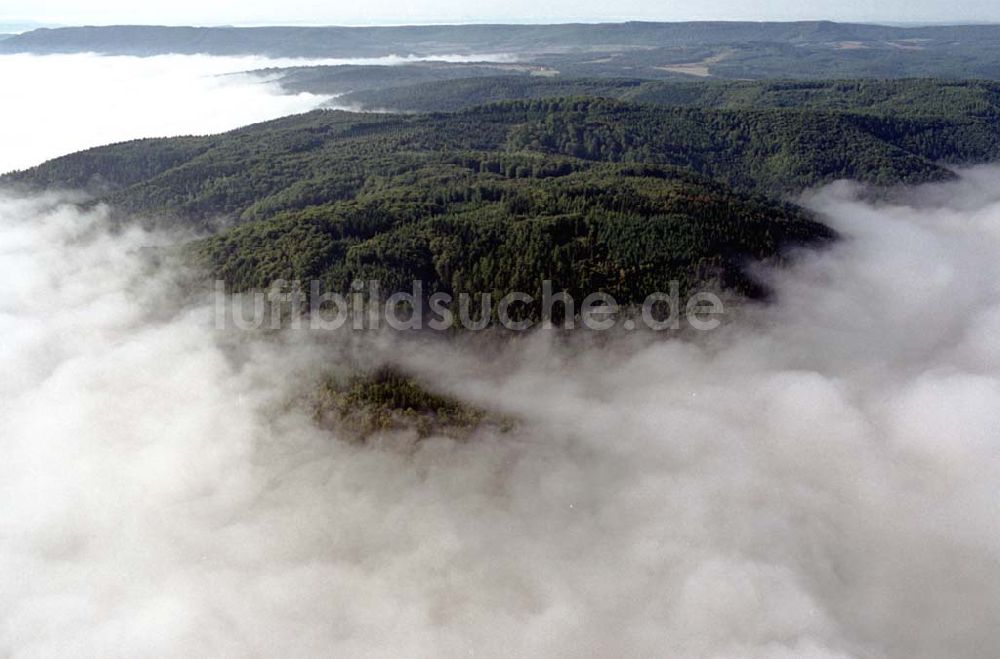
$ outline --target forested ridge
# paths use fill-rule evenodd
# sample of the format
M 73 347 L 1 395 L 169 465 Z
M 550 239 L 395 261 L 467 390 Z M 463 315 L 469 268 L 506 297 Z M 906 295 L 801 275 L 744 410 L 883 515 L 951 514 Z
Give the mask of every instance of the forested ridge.
M 754 296 L 763 293 L 744 273 L 749 261 L 781 258 L 789 247 L 829 240 L 832 232 L 781 198 L 810 186 L 844 177 L 876 184 L 911 183 L 946 179 L 953 174 L 943 165 L 986 161 L 1000 155 L 1000 128 L 975 105 L 942 117 L 915 107 L 905 116 L 823 109 L 670 107 L 598 98 L 505 101 L 446 114 L 396 115 L 319 111 L 251 126 L 221 135 L 136 141 L 83 151 L 4 178 L 7 185 L 86 188 L 122 216 L 189 226 L 212 235 L 191 245 L 192 254 L 237 290 L 265 287 L 274 279 L 321 279 L 326 290 L 346 291 L 355 279 L 378 279 L 386 290 L 408 290 L 414 278 L 424 282 L 424 293 L 536 293 L 545 279 L 578 296 L 602 290 L 629 304 L 678 280 L 686 292 L 707 284 Z
M 428 65 L 409 67 L 369 67 L 364 71 L 352 71 L 356 77 L 366 73 L 370 82 L 362 88 L 352 87 L 345 72 L 335 75 L 336 67 L 318 67 L 303 72 L 292 70 L 285 73 L 290 90 L 323 92 L 337 83 L 336 92 L 346 92 L 338 102 L 364 109 L 379 109 L 407 112 L 452 112 L 498 101 L 586 96 L 671 106 L 713 109 L 789 109 L 831 111 L 913 117 L 937 117 L 953 119 L 959 117 L 1000 118 L 1000 83 L 986 80 L 887 79 L 727 81 L 650 80 L 633 78 L 543 77 L 520 75 L 481 75 L 490 69 L 451 67 L 433 74 L 439 79 L 428 79 L 431 73 L 420 73 L 433 68 Z M 400 84 L 401 72 L 414 68 L 409 84 Z M 395 69 L 392 76 L 376 76 L 372 69 Z
M 102 196 L 126 211 L 165 212 L 192 218 L 225 215 L 240 220 L 255 219 L 275 205 L 299 206 L 354 191 L 369 174 L 412 169 L 413 165 L 462 152 L 491 152 L 504 157 L 521 153 L 605 162 L 636 162 L 682 166 L 751 192 L 782 194 L 845 176 L 870 183 L 918 182 L 948 177 L 949 171 L 940 165 L 989 161 L 1000 152 L 1000 131 L 989 107 L 971 103 L 965 110 L 944 104 L 938 114 L 934 96 L 927 94 L 922 105 L 910 103 L 907 114 L 817 109 L 665 107 L 597 98 L 551 99 L 494 103 L 458 112 L 411 116 L 320 111 L 248 127 L 218 136 L 144 140 L 97 148 L 56 159 L 30 171 L 11 174 L 5 180 L 38 186 L 105 187 Z

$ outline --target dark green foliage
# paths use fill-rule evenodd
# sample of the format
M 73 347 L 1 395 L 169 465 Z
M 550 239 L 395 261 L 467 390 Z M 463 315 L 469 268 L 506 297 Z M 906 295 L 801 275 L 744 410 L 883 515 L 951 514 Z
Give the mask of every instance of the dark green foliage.
M 382 109 L 404 112 L 452 112 L 490 103 L 510 100 L 592 96 L 624 99 L 638 92 L 644 85 L 653 83 L 633 79 L 627 80 L 583 78 L 508 76 L 472 77 L 415 84 L 374 86 L 366 90 L 354 91 L 343 96 L 336 102 L 365 109 Z
M 743 274 L 748 261 L 779 258 L 787 247 L 830 239 L 832 233 L 791 206 L 751 195 L 760 190 L 780 195 L 841 177 L 882 184 L 946 179 L 952 174 L 939 163 L 982 162 L 1000 155 L 1000 129 L 994 120 L 968 112 L 938 118 L 930 111 L 950 95 L 947 84 L 903 118 L 880 114 L 788 109 L 712 109 L 658 106 L 591 98 L 502 102 L 452 114 L 405 116 L 315 112 L 249 127 L 219 136 L 133 142 L 82 152 L 5 178 L 27 186 L 78 185 L 99 180 L 94 193 L 122 213 L 187 225 L 216 234 L 191 246 L 198 258 L 235 290 L 268 287 L 273 280 L 321 280 L 324 290 L 346 292 L 354 280 L 379 280 L 385 293 L 410 290 L 413 279 L 422 280 L 426 296 L 435 292 L 492 294 L 494 302 L 515 289 L 539 298 L 544 279 L 580 300 L 591 292 L 604 290 L 626 305 L 679 281 L 684 293 L 709 284 L 752 296 L 762 292 Z M 772 99 L 785 94 L 813 97 L 815 102 L 851 95 L 850 89 L 785 84 L 768 90 L 734 84 L 726 94 Z M 859 83 L 851 103 L 880 108 L 907 87 L 891 92 Z M 538 305 L 523 312 L 537 318 Z
M 974 162 L 989 160 L 1000 154 L 1000 131 L 993 121 L 966 119 L 953 120 L 909 119 L 791 110 L 706 110 L 690 108 L 664 108 L 602 100 L 584 100 L 572 102 L 545 101 L 515 102 L 497 106 L 499 112 L 520 115 L 518 124 L 510 133 L 507 148 L 556 153 L 597 161 L 659 163 L 684 167 L 730 183 L 739 189 L 784 193 L 840 178 L 848 178 L 876 184 L 914 183 L 945 179 L 951 175 L 935 161 Z M 490 107 L 468 111 L 477 114 L 489 111 Z
M 353 198 L 384 179 L 472 151 L 495 153 L 497 158 L 524 151 L 595 161 L 640 162 L 684 166 L 747 190 L 784 193 L 842 176 L 874 183 L 914 182 L 948 177 L 938 161 L 955 164 L 986 161 L 1000 154 L 1000 131 L 994 118 L 996 91 L 984 85 L 971 95 L 944 83 L 925 92 L 907 86 L 894 93 L 878 86 L 852 95 L 841 86 L 812 95 L 814 106 L 834 105 L 833 98 L 855 112 L 785 109 L 713 109 L 656 106 L 589 99 L 499 103 L 451 115 L 397 116 L 315 112 L 242 129 L 222 136 L 140 141 L 91 150 L 49 162 L 44 166 L 6 179 L 36 185 L 85 185 L 95 179 L 116 191 L 101 195 L 123 211 L 171 215 L 200 220 L 223 216 L 230 221 L 250 221 L 272 216 L 280 211 Z M 810 96 L 809 91 L 793 85 L 780 92 L 734 86 L 725 95 L 770 99 Z M 908 108 L 905 116 L 886 114 L 895 102 Z M 719 93 L 710 86 L 701 96 Z
M 345 394 L 345 399 L 350 407 L 362 406 L 380 409 L 395 409 L 452 418 L 461 416 L 467 412 L 464 406 L 455 400 L 432 393 L 420 386 L 413 380 L 390 368 L 382 368 L 370 377 L 357 377 L 353 379 Z
M 415 380 L 390 367 L 384 367 L 372 373 L 355 375 L 343 380 L 331 377 L 311 394 L 309 402 L 314 419 L 323 427 L 336 431 L 345 432 L 363 440 L 378 432 L 414 430 L 418 438 L 425 438 L 433 434 L 461 438 L 467 437 L 475 428 L 485 423 L 497 426 L 502 430 L 510 427 L 512 421 L 491 416 L 483 410 L 450 397 L 431 392 Z
M 653 166 L 591 165 L 524 157 L 521 163 L 464 155 L 464 166 L 446 164 L 401 175 L 352 200 L 283 213 L 270 220 L 252 223 L 198 243 L 198 251 L 216 274 L 238 289 L 263 288 L 275 279 L 322 280 L 326 289 L 345 292 L 354 280 L 378 280 L 387 291 L 409 291 L 414 278 L 424 282 L 424 293 L 490 293 L 495 301 L 514 289 L 540 298 L 543 279 L 553 281 L 556 290 L 567 290 L 579 300 L 597 290 L 608 292 L 624 303 L 640 301 L 651 292 L 665 290 L 676 279 L 686 291 L 712 281 L 748 294 L 760 292 L 741 274 L 746 261 L 776 256 L 787 246 L 830 238 L 832 234 L 793 208 L 735 194 L 719 184 L 676 170 Z M 490 168 L 507 170 L 509 176 L 491 172 Z
M 208 138 L 145 139 L 87 150 L 48 162 L 45 167 L 35 169 L 25 178 L 32 186 L 40 188 L 84 189 L 100 193 L 109 193 L 127 186 L 140 184 L 174 167 L 184 165 L 211 148 L 214 142 Z M 16 181 L 22 177 L 15 175 L 5 178 Z
M 348 94 L 340 101 L 354 106 L 420 112 L 456 111 L 495 101 L 583 96 L 601 97 L 670 106 L 712 109 L 796 109 L 889 115 L 897 117 L 1000 118 L 1000 83 L 985 81 L 950 81 L 927 79 L 888 80 L 732 81 L 658 81 L 637 79 L 516 77 L 508 76 L 475 78 L 469 76 L 463 80 L 447 80 L 406 85 L 375 85 L 369 90 Z

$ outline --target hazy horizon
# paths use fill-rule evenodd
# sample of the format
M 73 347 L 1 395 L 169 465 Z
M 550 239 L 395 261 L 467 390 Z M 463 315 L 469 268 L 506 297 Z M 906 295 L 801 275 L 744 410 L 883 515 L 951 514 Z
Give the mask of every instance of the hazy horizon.
M 394 27 L 427 26 L 494 25 L 554 25 L 646 23 L 795 23 L 828 22 L 843 24 L 875 25 L 904 28 L 1000 25 L 1000 17 L 988 20 L 918 21 L 862 20 L 834 19 L 821 17 L 779 20 L 760 20 L 734 19 L 730 20 L 710 19 L 685 19 L 665 20 L 643 19 L 605 19 L 569 18 L 562 20 L 473 19 L 462 20 L 436 19 L 405 21 L 387 19 L 367 22 L 319 22 L 306 20 L 229 22 L 131 22 L 123 21 L 101 22 L 90 21 L 80 22 L 53 22 L 24 20 L 0 17 L 0 34 L 23 33 L 38 29 L 51 29 L 75 27 L 102 27 L 125 26 L 152 27 L 243 28 L 270 27 Z
M 397 0 L 373 0 L 360 6 L 345 4 L 330 5 L 307 0 L 202 3 L 189 0 L 170 2 L 156 0 L 139 5 L 121 0 L 99 0 L 84 4 L 63 0 L 49 1 L 41 11 L 36 3 L 25 0 L 9 0 L 0 16 L 0 24 L 91 25 L 139 24 L 220 26 L 281 25 L 383 25 L 485 23 L 546 23 L 650 21 L 674 22 L 695 21 L 734 21 L 779 22 L 821 20 L 899 25 L 956 24 L 1000 22 L 1000 5 L 979 0 L 957 0 L 946 5 L 934 0 L 890 0 L 877 4 L 859 0 L 826 0 L 806 5 L 793 5 L 775 0 L 681 0 L 669 5 L 651 0 L 626 0 L 616 3 L 582 0 L 573 3 L 562 1 L 541 6 L 527 0 L 516 0 L 488 9 L 455 0 L 426 0 L 404 3 Z

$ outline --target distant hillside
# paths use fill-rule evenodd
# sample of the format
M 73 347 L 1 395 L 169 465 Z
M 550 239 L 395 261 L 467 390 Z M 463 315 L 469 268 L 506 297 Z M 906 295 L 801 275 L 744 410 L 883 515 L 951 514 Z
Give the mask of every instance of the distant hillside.
M 546 72 L 544 67 L 523 64 L 419 62 L 405 65 L 354 65 L 277 68 L 257 70 L 253 74 L 276 79 L 288 93 L 308 92 L 315 94 L 342 94 L 357 91 L 384 89 L 430 82 L 500 76 L 525 77 Z
M 505 100 L 555 98 L 571 96 L 592 96 L 671 106 L 715 109 L 790 108 L 917 117 L 961 117 L 1000 118 L 1000 82 L 982 81 L 948 81 L 925 79 L 889 80 L 793 81 L 652 81 L 636 79 L 559 78 L 500 76 L 430 81 L 406 85 L 397 84 L 404 71 L 399 71 L 393 81 L 377 81 L 368 89 L 346 94 L 338 102 L 364 109 L 410 112 L 454 111 Z M 321 71 L 313 71 L 315 78 L 322 79 Z M 299 91 L 308 91 L 310 84 L 306 84 Z
M 391 55 L 509 54 L 536 65 L 549 67 L 566 75 L 659 78 L 675 76 L 713 76 L 727 78 L 947 77 L 954 78 L 1000 78 L 1000 25 L 946 26 L 907 28 L 814 21 L 785 23 L 696 22 L 539 25 L 478 25 L 386 27 L 315 27 L 207 28 L 140 26 L 85 27 L 38 29 L 0 42 L 0 52 L 66 53 L 89 51 L 110 54 L 148 55 L 170 53 L 230 55 L 253 54 L 281 57 L 379 57 Z
M 594 50 L 611 47 L 660 47 L 671 45 L 716 44 L 758 40 L 797 43 L 843 40 L 887 40 L 912 35 L 916 38 L 932 33 L 935 37 L 950 40 L 974 35 L 977 41 L 998 34 L 982 28 L 921 28 L 912 32 L 899 28 L 819 22 L 783 23 L 630 23 L 616 24 L 412 26 L 404 27 L 261 27 L 257 28 L 134 26 L 43 28 L 20 35 L 4 48 L 26 52 L 72 52 L 89 51 L 124 54 L 184 53 L 235 54 L 263 54 L 275 56 L 319 56 L 334 57 L 473 52 L 554 52 L 577 49 Z

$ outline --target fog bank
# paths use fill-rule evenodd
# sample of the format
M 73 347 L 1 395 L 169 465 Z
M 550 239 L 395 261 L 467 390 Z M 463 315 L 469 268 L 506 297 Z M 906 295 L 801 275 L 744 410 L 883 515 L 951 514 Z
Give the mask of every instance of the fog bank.
M 420 59 L 399 56 L 371 59 L 272 59 L 261 57 L 218 57 L 198 55 L 167 55 L 144 57 L 77 54 L 69 55 L 0 55 L 0 76 L 5 90 L 0 106 L 0 173 L 30 167 L 49 159 L 91 147 L 138 138 L 217 133 L 253 123 L 318 108 L 331 98 L 307 93 L 285 95 L 275 81 L 255 75 L 227 75 L 271 67 L 355 64 L 402 64 Z M 482 58 L 446 55 L 435 60 L 462 62 Z
M 401 363 L 428 382 L 521 420 L 510 433 L 483 432 L 464 443 L 436 437 L 404 450 L 388 443 L 353 444 L 314 428 L 306 412 L 288 403 L 317 372 L 358 355 L 336 337 L 233 337 L 213 330 L 210 307 L 174 308 L 170 272 L 147 263 L 144 248 L 163 239 L 140 231 L 113 238 L 101 229 L 101 210 L 86 215 L 54 198 L 0 199 L 0 453 L 0 655 L 153 656 L 227 655 L 456 656 L 982 657 L 1000 647 L 1000 519 L 995 492 L 1000 462 L 1000 169 L 967 171 L 960 182 L 910 190 L 898 204 L 870 205 L 847 183 L 825 188 L 807 200 L 846 238 L 834 249 L 807 257 L 791 271 L 768 273 L 778 300 L 699 341 L 620 339 L 599 350 L 538 333 L 490 359 L 472 343 L 369 342 L 364 356 Z

